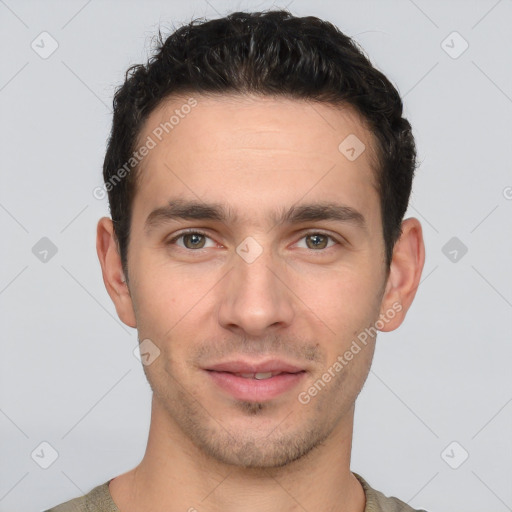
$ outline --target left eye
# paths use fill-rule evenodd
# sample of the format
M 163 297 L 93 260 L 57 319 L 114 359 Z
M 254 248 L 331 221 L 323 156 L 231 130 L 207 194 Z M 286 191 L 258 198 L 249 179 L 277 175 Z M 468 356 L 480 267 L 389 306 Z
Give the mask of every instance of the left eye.
M 178 240 L 183 239 L 183 244 L 176 244 L 180 247 L 193 250 L 196 249 L 202 249 L 207 248 L 205 245 L 207 239 L 211 240 L 211 238 L 204 233 L 199 231 L 188 231 L 180 234 L 168 241 L 168 245 L 174 245 Z M 313 250 L 325 249 L 338 243 L 332 236 L 318 232 L 311 232 L 304 235 L 300 240 L 306 240 L 306 246 L 305 248 Z M 209 247 L 215 246 L 215 244 L 212 239 L 213 244 Z M 329 246 L 329 240 L 333 243 Z
M 314 250 L 323 249 L 327 248 L 328 241 L 329 239 L 334 242 L 331 246 L 337 243 L 331 236 L 326 234 L 320 233 L 309 233 L 304 235 L 301 240 L 306 239 L 306 248 Z M 310 243 L 307 242 L 310 241 Z

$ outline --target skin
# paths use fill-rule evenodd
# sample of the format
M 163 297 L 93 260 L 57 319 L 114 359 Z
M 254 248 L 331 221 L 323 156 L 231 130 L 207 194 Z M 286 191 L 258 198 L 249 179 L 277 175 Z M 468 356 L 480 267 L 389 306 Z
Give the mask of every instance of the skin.
M 375 187 L 373 137 L 354 110 L 288 99 L 250 96 L 194 96 L 199 103 L 144 159 L 134 200 L 128 259 L 128 275 L 126 284 L 110 218 L 98 221 L 97 248 L 106 287 L 122 322 L 138 330 L 140 340 L 149 339 L 160 349 L 160 356 L 143 368 L 153 391 L 150 433 L 145 456 L 137 467 L 110 482 L 110 493 L 121 512 L 140 510 L 230 512 L 319 510 L 362 512 L 366 504 L 363 489 L 350 470 L 350 462 L 355 401 L 367 377 L 374 352 L 376 338 L 370 338 L 364 347 L 306 406 L 297 399 L 298 393 L 311 387 L 363 331 L 385 315 L 388 320 L 380 330 L 391 331 L 401 324 L 418 288 L 424 261 L 424 248 L 420 223 L 414 218 L 405 219 L 389 271 L 385 264 L 379 196 Z M 213 384 L 203 366 L 239 357 L 279 357 L 307 370 L 300 386 L 262 403 L 238 401 Z M 236 221 L 191 220 L 170 221 L 146 231 L 143 226 L 150 212 L 176 198 L 221 203 L 239 215 Z M 294 204 L 332 201 L 352 207 L 364 216 L 365 228 L 349 221 L 309 221 L 298 225 L 274 224 L 267 216 L 278 208 L 288 209 Z M 187 101 L 174 96 L 151 113 L 140 135 L 141 142 Z M 337 148 L 349 134 L 355 134 L 367 148 L 355 161 L 349 161 Z M 249 264 L 235 250 L 250 235 L 263 249 L 259 257 Z M 186 227 L 206 232 L 207 237 L 187 237 L 165 244 Z M 316 239 L 314 232 L 334 237 Z

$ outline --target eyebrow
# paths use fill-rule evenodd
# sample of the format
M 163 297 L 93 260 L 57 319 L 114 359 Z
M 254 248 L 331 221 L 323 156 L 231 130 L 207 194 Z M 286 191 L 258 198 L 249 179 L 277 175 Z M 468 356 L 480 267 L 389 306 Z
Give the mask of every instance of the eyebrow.
M 230 222 L 235 223 L 239 222 L 239 216 L 228 207 L 223 204 L 215 203 L 208 203 L 186 200 L 177 198 L 169 201 L 168 205 L 153 210 L 146 219 L 144 229 L 148 232 L 159 225 L 175 220 L 211 220 L 225 223 Z M 288 209 L 283 208 L 270 213 L 269 220 L 275 224 L 297 224 L 305 222 L 326 221 L 335 221 L 351 223 L 363 229 L 367 228 L 366 221 L 363 215 L 352 207 L 332 202 L 321 202 L 305 204 L 294 205 Z

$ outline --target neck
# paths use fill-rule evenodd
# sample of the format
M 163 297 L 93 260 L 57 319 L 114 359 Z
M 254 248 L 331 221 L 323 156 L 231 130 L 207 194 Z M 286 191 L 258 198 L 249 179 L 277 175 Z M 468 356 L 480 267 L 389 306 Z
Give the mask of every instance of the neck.
M 111 481 L 109 489 L 115 503 L 121 512 L 131 512 L 137 510 L 207 512 L 259 512 L 263 510 L 270 512 L 291 512 L 309 510 L 320 510 L 328 512 L 364 512 L 365 498 L 363 488 L 350 470 L 350 463 L 354 407 L 349 410 L 326 440 L 303 457 L 285 466 L 276 468 L 247 468 L 225 464 L 207 455 L 195 445 L 165 413 L 153 395 L 150 431 L 145 455 L 137 467 Z

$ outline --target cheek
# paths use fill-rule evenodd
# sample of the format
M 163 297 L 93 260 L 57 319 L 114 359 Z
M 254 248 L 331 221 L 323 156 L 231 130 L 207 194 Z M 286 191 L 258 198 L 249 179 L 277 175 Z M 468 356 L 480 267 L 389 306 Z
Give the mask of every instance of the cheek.
M 138 272 L 132 296 L 135 307 L 139 340 L 148 338 L 158 346 L 160 353 L 157 363 L 145 368 L 148 379 L 154 383 L 174 378 L 183 381 L 190 351 L 194 345 L 204 339 L 211 330 L 212 314 L 214 296 L 212 289 L 217 281 L 212 272 L 199 274 L 197 269 L 192 272 L 189 266 L 165 263 L 152 263 L 148 261 L 139 267 L 144 270 Z
M 153 254 L 142 254 L 132 262 L 133 272 L 133 291 L 132 296 L 135 307 L 139 329 L 149 330 L 160 337 L 176 326 L 182 321 L 189 322 L 191 317 L 199 312 L 201 307 L 201 301 L 211 287 L 210 278 L 204 273 L 199 277 L 196 269 L 193 273 L 188 266 L 171 262 L 165 256 L 164 251 Z
M 380 277 L 369 271 L 359 268 L 346 268 L 336 269 L 323 269 L 311 270 L 295 278 L 294 292 L 330 329 L 339 335 L 348 331 L 352 334 L 359 328 L 364 327 L 378 314 L 379 306 L 379 299 Z

